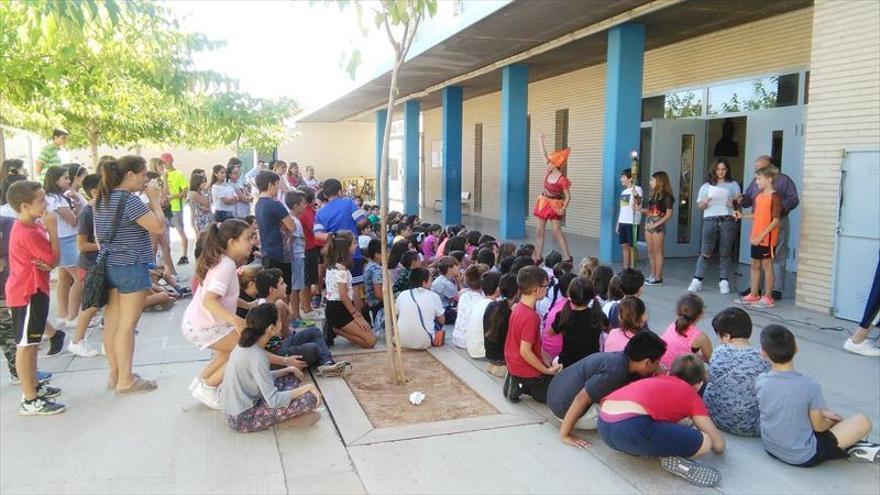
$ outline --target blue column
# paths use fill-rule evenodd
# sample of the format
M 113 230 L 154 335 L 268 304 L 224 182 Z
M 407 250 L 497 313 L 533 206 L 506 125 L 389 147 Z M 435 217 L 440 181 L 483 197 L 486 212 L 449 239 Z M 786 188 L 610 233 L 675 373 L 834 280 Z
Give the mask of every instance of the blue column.
M 502 74 L 502 89 L 501 102 L 502 108 L 501 137 L 501 190 L 500 235 L 501 239 L 525 239 L 525 224 L 528 205 L 527 144 L 528 82 L 528 65 L 511 65 L 504 68 Z
M 381 162 L 382 150 L 384 139 L 384 134 L 387 116 L 387 110 L 376 110 L 375 124 L 376 133 L 375 162 L 376 192 L 376 204 L 380 204 L 381 182 Z
M 452 86 L 442 89 L 442 183 L 442 209 L 441 220 L 444 225 L 461 223 L 462 137 L 462 109 L 463 93 L 461 87 Z
M 417 215 L 419 211 L 419 174 L 420 170 L 419 155 L 419 128 L 420 102 L 416 100 L 407 100 L 404 105 L 404 164 L 405 172 L 404 195 L 404 211 L 406 215 Z
M 599 240 L 599 258 L 604 262 L 619 261 L 621 257 L 618 237 L 616 233 L 620 173 L 630 165 L 632 150 L 639 150 L 645 29 L 641 24 L 624 24 L 609 29 L 607 53 L 607 72 L 602 180 L 602 195 Z

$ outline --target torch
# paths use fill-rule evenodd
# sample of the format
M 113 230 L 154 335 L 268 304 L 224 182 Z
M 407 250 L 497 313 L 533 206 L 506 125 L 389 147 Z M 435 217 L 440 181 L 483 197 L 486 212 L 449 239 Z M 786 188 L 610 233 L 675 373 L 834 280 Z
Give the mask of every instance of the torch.
M 639 228 L 638 214 L 641 210 L 641 196 L 636 194 L 636 188 L 640 183 L 640 176 L 638 151 L 634 150 L 631 153 L 631 164 L 630 166 L 632 174 L 632 200 L 635 207 L 633 214 L 632 235 L 632 243 L 631 247 L 632 253 L 631 257 L 633 268 L 636 266 L 638 258 L 638 226 Z

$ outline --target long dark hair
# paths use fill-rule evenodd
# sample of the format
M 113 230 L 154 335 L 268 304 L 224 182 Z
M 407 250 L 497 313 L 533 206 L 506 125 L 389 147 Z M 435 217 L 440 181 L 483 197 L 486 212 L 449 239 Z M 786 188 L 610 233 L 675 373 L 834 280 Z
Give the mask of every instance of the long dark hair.
M 191 179 L 189 190 L 192 192 L 199 192 L 201 184 L 207 182 L 206 176 L 198 174 L 194 174 Z
M 196 272 L 200 280 L 204 281 L 209 270 L 218 264 L 230 241 L 239 238 L 245 230 L 251 229 L 245 221 L 237 219 L 228 219 L 221 223 L 212 223 L 206 231 L 206 235 L 202 251 L 197 259 Z
M 570 303 L 564 305 L 553 327 L 560 329 L 562 333 L 566 333 L 570 327 L 574 324 L 575 311 L 571 306 L 587 306 L 590 318 L 590 327 L 603 332 L 608 327 L 608 321 L 603 312 L 600 305 L 595 301 L 596 293 L 593 285 L 591 281 L 585 277 L 577 277 L 568 285 L 568 296 Z
M 71 189 L 76 178 L 82 175 L 88 175 L 88 169 L 84 165 L 77 163 L 70 163 L 65 165 L 67 172 L 71 185 Z
M 97 203 L 104 202 L 108 206 L 110 198 L 110 192 L 114 189 L 120 186 L 128 172 L 139 173 L 146 168 L 146 162 L 144 158 L 136 155 L 126 155 L 121 157 L 117 160 L 109 159 L 102 161 L 101 174 L 101 181 L 98 187 L 96 198 Z
M 679 335 L 684 336 L 688 328 L 695 323 L 704 312 L 704 302 L 697 294 L 688 293 L 681 297 L 676 305 L 677 318 L 675 322 L 675 330 Z
M 213 166 L 212 170 L 212 174 L 210 180 L 210 186 L 214 186 L 217 182 L 217 178 L 216 174 L 222 170 L 226 171 L 224 170 L 227 168 L 220 164 L 217 164 Z
M 635 296 L 626 296 L 619 302 L 619 314 L 620 328 L 625 334 L 630 333 L 634 334 L 642 329 L 642 324 L 641 320 L 646 311 L 646 306 L 642 300 Z
M 351 231 L 341 230 L 330 235 L 330 239 L 326 246 L 326 265 L 329 267 L 335 267 L 335 265 L 340 264 L 350 268 L 352 264 L 352 256 L 350 248 L 354 241 L 354 237 Z
M 490 304 L 485 315 L 486 321 L 486 325 L 484 330 L 485 338 L 496 343 L 502 334 L 506 333 L 506 329 L 512 310 L 510 302 L 515 298 L 518 292 L 517 278 L 516 274 L 504 274 L 499 281 L 499 289 L 502 299 Z
M 720 157 L 715 160 L 713 166 L 709 170 L 707 176 L 707 182 L 712 185 L 716 185 L 717 181 L 716 170 L 719 164 L 724 164 L 726 168 L 726 172 L 724 178 L 725 182 L 734 182 L 732 176 L 730 162 L 726 159 L 728 158 Z
M 393 269 L 397 268 L 402 257 L 404 253 L 408 252 L 410 249 L 410 242 L 406 240 L 401 240 L 394 243 L 391 248 L 389 254 L 389 258 L 388 265 L 389 269 Z
M 246 325 L 241 333 L 238 345 L 244 348 L 253 346 L 260 338 L 264 336 L 268 328 L 272 325 L 277 323 L 278 319 L 278 310 L 274 303 L 262 303 L 250 309 L 245 317 Z
M 651 189 L 651 199 L 657 201 L 661 199 L 665 196 L 672 197 L 672 190 L 670 180 L 668 174 L 663 171 L 659 171 L 652 174 L 652 177 L 655 181 L 656 187 Z
M 7 159 L 2 162 L 2 168 L 0 168 L 0 182 L 4 179 L 14 171 L 15 171 L 15 175 L 20 175 L 22 170 L 24 166 L 24 162 L 20 159 Z
M 61 178 L 67 176 L 68 172 L 66 166 L 50 166 L 47 170 L 45 174 L 43 187 L 46 195 L 52 195 L 65 200 L 69 208 L 74 208 L 74 205 L 71 199 L 64 195 L 65 191 L 60 188 L 57 183 Z

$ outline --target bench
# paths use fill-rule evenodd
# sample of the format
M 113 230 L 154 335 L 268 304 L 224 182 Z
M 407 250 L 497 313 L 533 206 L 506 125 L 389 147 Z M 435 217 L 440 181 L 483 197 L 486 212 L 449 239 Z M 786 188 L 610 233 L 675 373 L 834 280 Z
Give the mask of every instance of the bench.
M 466 210 L 469 214 L 470 210 L 470 206 L 469 202 L 471 199 L 471 192 L 461 192 L 461 205 L 463 213 Z M 442 207 L 443 199 L 436 199 L 434 202 L 434 211 L 438 212 L 442 211 Z

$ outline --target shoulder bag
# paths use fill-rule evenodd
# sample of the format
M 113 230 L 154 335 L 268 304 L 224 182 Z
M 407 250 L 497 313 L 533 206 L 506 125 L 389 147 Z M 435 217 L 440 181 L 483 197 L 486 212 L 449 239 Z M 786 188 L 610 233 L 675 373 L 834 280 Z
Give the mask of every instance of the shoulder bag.
M 85 310 L 92 308 L 100 308 L 107 304 L 109 291 L 107 286 L 106 273 L 106 262 L 108 246 L 115 240 L 119 225 L 122 219 L 124 208 L 130 193 L 126 192 L 121 193 L 109 240 L 105 243 L 101 241 L 101 247 L 95 263 L 88 269 L 82 295 L 82 309 Z

